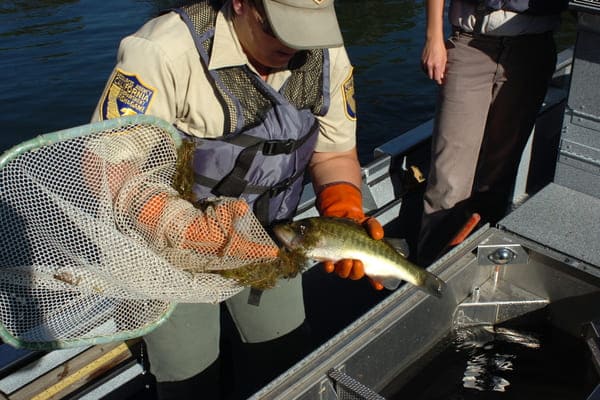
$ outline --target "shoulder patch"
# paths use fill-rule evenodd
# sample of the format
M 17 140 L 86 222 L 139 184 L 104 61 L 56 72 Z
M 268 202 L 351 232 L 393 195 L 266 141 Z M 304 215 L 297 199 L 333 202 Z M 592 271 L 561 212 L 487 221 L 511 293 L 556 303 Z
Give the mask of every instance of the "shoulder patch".
M 105 120 L 118 117 L 137 114 L 145 114 L 149 108 L 156 91 L 156 89 L 146 84 L 135 74 L 131 74 L 117 68 L 109 85 L 102 103 L 101 110 L 101 118 Z
M 342 85 L 342 91 L 344 102 L 345 113 L 348 119 L 353 120 L 357 120 L 356 113 L 356 106 L 354 85 L 353 78 L 352 69 L 349 75 L 346 79 Z

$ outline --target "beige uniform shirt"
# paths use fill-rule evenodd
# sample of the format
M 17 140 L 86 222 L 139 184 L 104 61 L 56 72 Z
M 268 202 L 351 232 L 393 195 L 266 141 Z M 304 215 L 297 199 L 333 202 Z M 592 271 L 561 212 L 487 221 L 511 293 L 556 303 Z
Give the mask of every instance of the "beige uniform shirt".
M 207 78 L 189 30 L 178 14 L 169 13 L 149 21 L 136 33 L 123 39 L 119 47 L 117 63 L 93 116 L 93 120 L 107 119 L 130 114 L 151 114 L 173 123 L 176 127 L 190 135 L 201 137 L 221 137 L 224 124 L 224 113 L 211 84 Z M 330 107 L 326 115 L 318 118 L 321 128 L 315 151 L 321 152 L 336 152 L 349 150 L 355 146 L 356 118 L 351 64 L 344 47 L 330 49 Z M 229 3 L 226 4 L 217 16 L 214 41 L 209 70 L 232 66 L 247 65 L 253 70 L 238 40 L 231 21 Z M 291 73 L 288 69 L 270 73 L 266 83 L 279 90 Z

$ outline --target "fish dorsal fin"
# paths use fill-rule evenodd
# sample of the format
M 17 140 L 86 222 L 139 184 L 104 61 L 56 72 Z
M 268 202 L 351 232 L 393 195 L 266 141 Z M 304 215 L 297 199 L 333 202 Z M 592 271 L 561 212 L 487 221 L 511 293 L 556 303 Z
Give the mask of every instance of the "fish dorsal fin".
M 387 236 L 384 240 L 399 253 L 403 256 L 403 257 L 408 258 L 409 254 L 409 246 L 406 240 L 407 239 L 395 238 L 387 238 Z

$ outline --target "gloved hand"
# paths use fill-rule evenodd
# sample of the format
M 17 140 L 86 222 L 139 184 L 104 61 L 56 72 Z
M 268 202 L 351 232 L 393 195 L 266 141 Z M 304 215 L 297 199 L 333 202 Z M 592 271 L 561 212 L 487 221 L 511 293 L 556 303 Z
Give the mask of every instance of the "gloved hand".
M 269 259 L 277 257 L 279 249 L 269 238 L 267 233 L 261 230 L 252 229 L 242 232 L 238 229 L 251 227 L 242 220 L 251 217 L 249 206 L 244 200 L 229 199 L 221 202 L 209 203 L 202 209 L 197 209 L 189 202 L 179 197 L 175 191 L 157 188 L 151 184 L 126 185 L 129 189 L 121 189 L 115 205 L 115 213 L 125 213 L 126 220 L 132 221 L 137 231 L 143 235 L 145 239 L 159 247 L 168 246 L 174 248 L 191 249 L 201 255 L 238 258 L 253 261 L 257 259 Z
M 364 226 L 370 236 L 374 239 L 379 240 L 384 237 L 384 230 L 380 223 L 374 218 L 365 215 L 362 206 L 362 196 L 360 190 L 352 184 L 347 182 L 336 182 L 326 186 L 317 195 L 316 207 L 321 216 L 326 216 L 348 218 L 353 220 Z M 326 272 L 330 273 L 335 271 L 339 277 L 355 280 L 361 279 L 365 275 L 363 263 L 359 260 L 345 259 L 334 263 L 330 261 L 323 262 L 323 265 Z M 384 285 L 369 278 L 372 286 L 377 290 L 382 290 Z

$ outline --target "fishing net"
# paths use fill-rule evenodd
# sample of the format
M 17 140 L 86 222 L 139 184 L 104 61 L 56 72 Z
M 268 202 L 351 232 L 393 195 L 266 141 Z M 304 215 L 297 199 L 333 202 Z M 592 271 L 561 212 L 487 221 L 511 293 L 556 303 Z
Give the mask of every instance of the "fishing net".
M 131 116 L 47 134 L 23 143 L 6 152 L 0 159 L 0 216 L 1 220 L 0 265 L 0 334 L 3 340 L 17 347 L 41 348 L 60 348 L 125 339 L 140 336 L 150 331 L 167 318 L 177 302 L 215 303 L 227 299 L 244 289 L 237 280 L 224 277 L 220 272 L 272 260 L 275 245 L 243 201 L 235 199 L 218 198 L 205 202 L 201 210 L 181 198 L 172 186 L 177 164 L 178 133 L 170 124 L 149 116 Z

